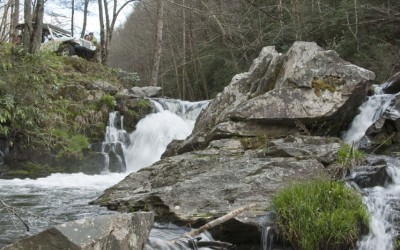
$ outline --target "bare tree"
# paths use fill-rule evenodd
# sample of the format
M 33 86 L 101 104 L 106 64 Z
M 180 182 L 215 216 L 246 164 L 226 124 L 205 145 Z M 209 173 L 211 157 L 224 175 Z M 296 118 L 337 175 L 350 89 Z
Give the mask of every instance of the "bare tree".
M 81 38 L 83 38 L 86 32 L 87 19 L 88 11 L 89 1 L 91 0 L 84 0 L 83 6 L 84 4 L 83 13 L 83 21 L 81 34 Z
M 33 23 L 33 31 L 31 35 L 29 53 L 36 53 L 40 48 L 40 46 L 42 42 L 42 31 L 43 25 L 44 5 L 44 0 L 37 0 L 35 8 Z
M 108 58 L 109 43 L 111 42 L 116 22 L 118 17 L 121 12 L 128 4 L 137 1 L 135 0 L 128 0 L 119 5 L 118 0 L 113 0 L 111 7 L 108 0 L 98 0 L 99 7 L 99 11 L 100 33 L 101 55 L 101 64 L 107 64 Z
M 159 69 L 160 65 L 162 50 L 162 46 L 163 26 L 163 15 L 164 9 L 163 4 L 163 0 L 157 0 L 157 25 L 156 42 L 156 46 L 154 58 L 154 62 L 151 77 L 150 85 L 157 86 L 158 80 Z

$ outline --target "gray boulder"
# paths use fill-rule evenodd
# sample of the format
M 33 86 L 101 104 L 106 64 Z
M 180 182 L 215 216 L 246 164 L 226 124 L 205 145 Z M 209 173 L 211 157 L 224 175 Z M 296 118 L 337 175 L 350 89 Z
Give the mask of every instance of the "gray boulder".
M 153 213 L 148 213 L 140 212 L 129 214 L 117 214 L 83 219 L 55 226 L 37 234 L 2 248 L 2 250 L 24 250 L 28 249 L 35 250 L 52 250 L 56 249 L 85 250 L 110 249 L 129 250 L 140 250 L 144 248 L 150 231 L 153 224 Z
M 158 97 L 162 89 L 161 87 L 149 86 L 146 87 L 135 87 L 131 88 L 130 92 L 133 96 L 138 97 Z
M 189 151 L 195 148 L 204 148 L 214 139 L 226 138 L 238 136 L 256 136 L 260 134 L 267 134 L 271 137 L 283 137 L 299 130 L 299 123 L 309 134 L 338 136 L 348 125 L 358 111 L 353 107 L 358 107 L 366 95 L 370 85 L 375 77 L 374 73 L 342 60 L 336 52 L 323 49 L 312 42 L 295 42 L 286 54 L 281 54 L 275 51 L 274 47 L 264 47 L 258 58 L 254 60 L 248 72 L 235 75 L 231 82 L 209 105 L 199 118 L 192 134 L 177 151 L 181 153 Z
M 97 81 L 93 82 L 89 88 L 89 89 L 96 90 L 101 90 L 112 95 L 114 95 L 118 92 L 118 88 L 112 84 L 104 80 L 95 80 Z

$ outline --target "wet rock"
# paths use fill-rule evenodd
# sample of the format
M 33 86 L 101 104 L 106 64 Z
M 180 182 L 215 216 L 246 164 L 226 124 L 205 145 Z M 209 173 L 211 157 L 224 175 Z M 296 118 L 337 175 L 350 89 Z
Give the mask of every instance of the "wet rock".
M 346 179 L 348 181 L 353 181 L 361 188 L 368 188 L 377 186 L 381 186 L 383 187 L 391 183 L 392 181 L 391 177 L 388 175 L 387 170 L 387 165 L 375 165 L 373 166 L 366 166 L 358 167 L 352 170 L 350 174 Z
M 392 76 L 384 83 L 383 82 L 382 88 L 383 86 L 383 92 L 387 94 L 395 94 L 400 92 L 400 72 L 398 72 Z
M 85 250 L 108 249 L 135 250 L 140 250 L 144 248 L 146 242 L 153 223 L 153 217 L 152 213 L 139 212 L 130 214 L 118 214 L 88 218 L 66 223 L 53 227 L 42 232 L 2 248 L 2 250 L 24 250 L 29 249 L 52 250 L 56 249 Z
M 338 136 L 346 128 L 356 114 L 356 109 L 362 102 L 371 84 L 375 77 L 374 73 L 342 60 L 335 51 L 325 50 L 311 42 L 295 42 L 286 54 L 281 54 L 275 51 L 274 47 L 265 47 L 254 61 L 248 72 L 235 75 L 231 82 L 210 104 L 197 120 L 193 133 L 181 146 L 177 153 L 187 152 L 197 148 L 205 148 L 211 140 L 239 136 L 256 136 L 260 134 L 267 134 L 271 137 L 283 137 L 300 130 L 309 134 Z

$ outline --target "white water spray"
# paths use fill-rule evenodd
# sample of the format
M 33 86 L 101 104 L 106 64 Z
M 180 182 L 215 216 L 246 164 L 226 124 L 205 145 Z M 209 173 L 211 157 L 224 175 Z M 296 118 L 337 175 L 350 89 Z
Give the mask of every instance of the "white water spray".
M 398 211 L 393 209 L 392 205 L 400 200 L 400 160 L 389 157 L 383 157 L 388 164 L 388 168 L 387 171 L 392 180 L 392 183 L 386 187 L 381 187 L 379 186 L 365 190 L 367 194 L 364 199 L 371 214 L 370 229 L 370 233 L 358 242 L 358 250 L 387 250 L 394 249 L 394 244 L 393 240 L 396 235 L 396 230 L 393 224 L 394 220 L 399 218 Z
M 173 100 L 158 99 L 153 101 L 153 102 L 159 112 L 151 114 L 139 121 L 134 132 L 130 136 L 131 143 L 124 152 L 128 172 L 136 171 L 152 164 L 159 160 L 170 142 L 174 140 L 183 140 L 191 134 L 194 126 L 195 120 L 201 111 L 203 109 L 208 105 L 208 101 L 196 102 L 195 103 Z

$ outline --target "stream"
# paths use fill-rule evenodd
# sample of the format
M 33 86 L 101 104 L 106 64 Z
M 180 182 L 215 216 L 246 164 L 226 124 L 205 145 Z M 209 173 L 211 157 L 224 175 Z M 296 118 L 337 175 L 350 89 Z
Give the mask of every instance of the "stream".
M 4 208 L 0 209 L 0 247 L 6 245 L 55 225 L 68 221 L 99 215 L 113 213 L 103 207 L 87 205 L 89 202 L 95 199 L 106 189 L 116 184 L 129 174 L 158 161 L 169 143 L 175 139 L 184 139 L 191 134 L 195 121 L 201 110 L 208 106 L 208 101 L 194 102 L 175 100 L 153 99 L 152 101 L 156 108 L 155 112 L 140 120 L 135 129 L 129 136 L 123 128 L 123 119 L 114 112 L 110 114 L 103 147 L 107 145 L 114 145 L 121 142 L 124 153 L 127 171 L 123 173 L 110 173 L 107 168 L 108 160 L 105 154 L 104 169 L 100 175 L 87 175 L 82 173 L 64 174 L 53 174 L 45 178 L 29 179 L 0 180 L 0 199 L 10 206 L 16 208 L 15 212 L 24 220 L 30 229 L 28 232 L 22 222 L 8 209 Z M 153 230 L 160 237 L 170 235 L 159 230 Z M 130 140 L 125 140 L 127 135 Z M 176 230 L 168 230 L 173 232 Z

